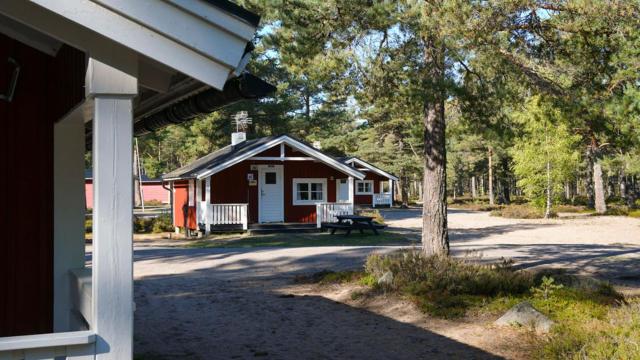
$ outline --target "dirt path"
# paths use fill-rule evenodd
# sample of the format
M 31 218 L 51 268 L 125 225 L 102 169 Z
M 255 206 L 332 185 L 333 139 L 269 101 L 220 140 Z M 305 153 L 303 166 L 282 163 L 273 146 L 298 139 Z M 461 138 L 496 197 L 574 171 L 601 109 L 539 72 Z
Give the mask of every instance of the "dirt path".
M 451 323 L 423 316 L 408 304 L 392 299 L 363 304 L 352 301 L 348 289 L 317 289 L 291 283 L 295 274 L 312 272 L 324 269 L 359 268 L 370 251 L 392 251 L 394 247 L 309 247 L 305 248 L 199 249 L 135 247 L 135 352 L 143 359 L 249 359 L 257 357 L 277 359 L 451 359 L 519 358 L 521 354 L 512 351 L 519 338 L 507 329 L 496 329 L 489 325 L 492 319 L 482 319 L 474 323 Z M 468 251 L 482 251 L 485 257 L 513 256 L 521 264 L 528 266 L 563 266 L 615 279 L 638 276 L 637 264 L 640 251 L 640 221 L 615 217 L 544 221 L 525 221 L 491 218 L 485 213 L 452 211 L 450 216 L 452 252 L 461 255 Z M 385 211 L 387 222 L 412 236 L 419 236 L 419 211 Z
M 473 255 L 482 255 L 484 259 L 496 260 L 502 257 L 513 259 L 517 265 L 525 267 L 563 267 L 576 272 L 601 278 L 622 284 L 640 287 L 640 219 L 610 216 L 604 217 L 583 216 L 545 220 L 528 220 L 508 219 L 490 216 L 488 212 L 480 212 L 460 210 L 449 210 L 450 239 L 452 252 L 456 256 Z M 419 237 L 421 226 L 420 209 L 383 211 L 387 224 L 412 236 Z

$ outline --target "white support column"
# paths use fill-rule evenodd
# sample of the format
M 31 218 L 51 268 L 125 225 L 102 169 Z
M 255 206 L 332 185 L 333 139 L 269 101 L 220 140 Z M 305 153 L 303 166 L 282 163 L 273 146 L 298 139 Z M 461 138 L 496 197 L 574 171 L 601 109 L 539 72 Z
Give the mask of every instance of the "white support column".
M 393 206 L 394 198 L 394 187 L 393 189 L 394 181 L 391 179 L 388 180 L 389 184 L 389 192 L 391 201 L 390 206 L 391 207 Z
M 206 212 L 205 213 L 205 235 L 209 235 L 211 226 L 210 219 L 212 214 L 210 212 L 212 211 L 211 200 L 211 177 L 207 177 L 204 181 L 205 181 L 205 204 L 204 208 Z
M 349 178 L 348 176 L 348 198 L 350 203 L 355 207 L 354 190 L 354 178 L 350 176 Z
M 132 110 L 132 101 L 137 92 L 137 78 L 113 68 L 94 59 L 89 59 L 86 84 L 87 97 L 94 101 L 93 126 L 93 149 L 94 205 L 92 278 L 93 320 L 92 328 L 96 333 L 96 360 L 121 360 L 132 359 L 133 352 L 133 314 L 132 211 L 133 207 L 132 138 L 133 127 Z
M 53 331 L 58 332 L 80 330 L 71 315 L 71 305 L 70 270 L 85 267 L 85 242 L 84 238 L 85 202 L 84 168 L 85 136 L 85 129 L 82 108 L 79 107 L 55 124 L 54 129 L 54 283 L 54 312 Z

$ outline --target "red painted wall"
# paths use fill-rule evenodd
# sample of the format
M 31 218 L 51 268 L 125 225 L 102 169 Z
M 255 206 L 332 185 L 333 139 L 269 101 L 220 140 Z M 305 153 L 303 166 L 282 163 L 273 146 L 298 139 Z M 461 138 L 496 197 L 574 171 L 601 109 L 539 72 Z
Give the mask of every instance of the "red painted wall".
M 257 171 L 250 171 L 250 165 L 273 164 L 284 165 L 283 171 L 284 183 L 284 208 L 285 222 L 316 222 L 315 205 L 307 206 L 294 206 L 292 201 L 293 197 L 292 178 L 327 178 L 327 202 L 335 202 L 336 196 L 336 189 L 335 180 L 330 180 L 330 177 L 339 178 L 345 178 L 344 174 L 322 163 L 311 161 L 244 161 L 220 172 L 212 176 L 211 187 L 211 197 L 212 203 L 249 203 L 249 220 L 252 224 L 258 221 L 258 186 L 248 186 L 247 173 L 254 173 L 254 179 L 258 179 Z M 263 152 L 260 156 L 279 156 L 279 147 L 277 154 L 270 152 Z M 293 156 L 305 156 L 301 153 L 293 152 Z
M 143 183 L 143 193 L 145 202 L 153 200 L 159 201 L 166 204 L 169 203 L 169 191 L 162 187 L 162 182 L 153 183 Z M 93 207 L 93 189 L 92 180 L 86 179 L 85 182 L 85 191 L 86 207 L 89 209 Z
M 380 181 L 388 181 L 388 178 L 379 175 L 375 173 L 370 172 L 365 172 L 366 176 L 364 180 L 374 180 L 374 193 L 380 193 Z M 355 204 L 360 205 L 370 205 L 373 203 L 373 199 L 372 195 L 354 195 L 354 200 Z M 354 193 L 355 191 L 355 183 L 354 185 Z
M 53 314 L 53 131 L 54 123 L 84 98 L 85 54 L 66 46 L 62 47 L 56 57 L 49 56 L 0 34 L 0 91 L 7 89 L 12 70 L 6 60 L 10 55 L 20 64 L 21 70 L 13 102 L 0 101 L 0 203 L 3 209 L 0 224 L 5 233 L 0 240 L 0 337 L 52 332 Z

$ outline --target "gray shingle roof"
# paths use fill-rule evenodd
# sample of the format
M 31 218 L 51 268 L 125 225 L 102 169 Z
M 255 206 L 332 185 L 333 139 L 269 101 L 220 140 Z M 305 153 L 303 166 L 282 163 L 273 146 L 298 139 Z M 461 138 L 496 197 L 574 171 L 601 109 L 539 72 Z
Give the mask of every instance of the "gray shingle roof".
M 228 160 L 241 155 L 254 149 L 266 143 L 279 137 L 280 136 L 272 136 L 249 140 L 248 140 L 234 146 L 230 145 L 215 151 L 192 162 L 182 167 L 168 173 L 162 176 L 163 179 L 185 179 L 195 177 L 196 173 L 202 170 L 212 168 L 223 163 Z

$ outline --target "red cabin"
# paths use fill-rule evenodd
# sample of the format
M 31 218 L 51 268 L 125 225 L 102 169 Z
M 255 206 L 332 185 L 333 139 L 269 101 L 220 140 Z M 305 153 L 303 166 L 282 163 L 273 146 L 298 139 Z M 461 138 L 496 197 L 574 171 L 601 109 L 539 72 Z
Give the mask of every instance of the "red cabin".
M 354 204 L 371 205 L 391 205 L 394 176 L 356 158 L 337 159 L 303 142 L 285 135 L 238 142 L 216 151 L 163 176 L 163 180 L 170 183 L 173 191 L 174 223 L 176 227 L 207 232 L 220 227 L 239 226 L 246 230 L 250 223 L 313 223 L 319 226 L 323 222 L 335 221 L 336 215 L 353 213 Z

